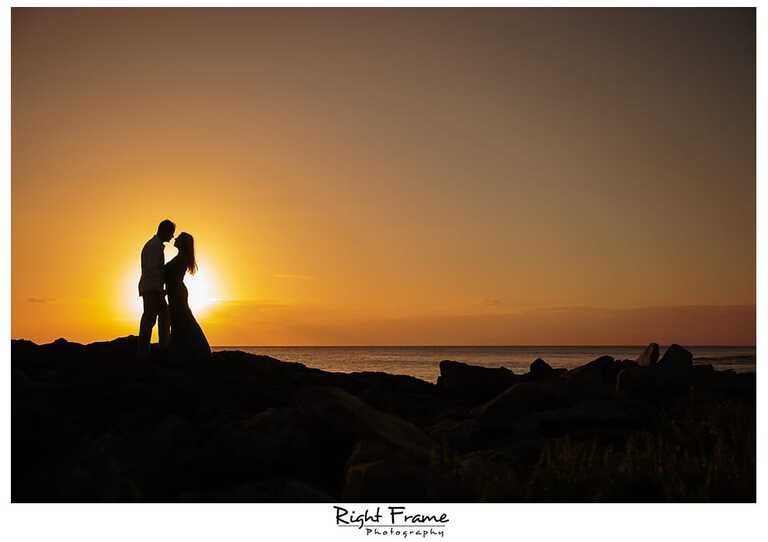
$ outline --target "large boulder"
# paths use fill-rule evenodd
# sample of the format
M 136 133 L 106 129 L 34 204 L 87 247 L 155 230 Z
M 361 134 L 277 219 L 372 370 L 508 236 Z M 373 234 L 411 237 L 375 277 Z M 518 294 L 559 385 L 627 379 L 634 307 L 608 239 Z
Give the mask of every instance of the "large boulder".
M 495 396 L 519 381 L 518 377 L 510 370 L 502 367 L 494 368 L 487 368 L 449 360 L 444 360 L 439 363 L 440 373 L 437 384 L 440 389 L 452 395 L 482 400 L 486 400 Z
M 361 389 L 358 393 L 352 392 L 374 408 L 403 418 L 415 423 L 428 425 L 432 423 L 444 414 L 445 410 L 450 406 L 450 399 L 438 393 L 438 389 L 434 384 L 421 381 L 415 378 L 405 377 L 401 380 L 394 379 L 383 373 L 379 373 L 376 379 L 371 379 L 370 385 Z M 419 384 L 413 385 L 406 379 L 411 379 Z
M 473 419 L 444 419 L 432 426 L 429 431 L 429 435 L 436 441 L 454 450 L 463 451 L 476 448 L 476 439 L 479 431 L 477 421 Z
M 560 408 L 571 404 L 566 382 L 556 381 L 530 382 L 525 382 L 514 385 L 498 396 L 475 409 L 478 424 L 487 428 L 502 428 L 514 426 L 518 419 L 531 413 Z
M 294 408 L 270 408 L 247 419 L 214 425 L 206 436 L 190 446 L 184 440 L 184 446 L 176 449 L 177 461 L 184 465 L 191 464 L 204 482 L 233 482 L 268 476 L 284 475 L 307 471 L 319 467 L 317 459 L 328 455 L 323 444 L 313 437 Z M 151 448 L 145 461 L 151 462 Z M 311 448 L 314 454 L 305 453 Z
M 614 390 L 617 371 L 617 363 L 612 356 L 602 356 L 584 365 L 571 370 L 565 375 L 573 394 L 585 397 L 599 397 L 610 396 Z
M 135 360 L 136 356 L 138 341 L 138 337 L 131 335 L 129 336 L 117 338 L 110 341 L 102 341 L 90 343 L 87 346 L 89 353 L 96 356 L 109 356 L 110 360 L 123 359 Z
M 653 395 L 656 388 L 654 371 L 649 367 L 641 367 L 626 367 L 619 372 L 616 381 L 616 390 L 619 394 L 630 397 L 647 397 Z
M 643 351 L 636 360 L 637 365 L 640 367 L 654 367 L 658 361 L 659 355 L 659 345 L 656 343 L 650 343 Z
M 538 358 L 532 362 L 529 369 L 529 377 L 534 380 L 542 380 L 556 377 L 558 374 L 547 362 L 540 358 Z
M 451 470 L 452 461 L 445 461 L 445 457 L 434 457 L 427 461 L 415 459 L 401 449 L 381 440 L 367 439 L 359 441 L 352 453 L 346 466 L 342 494 L 342 499 L 359 500 L 393 500 L 404 499 L 414 501 L 427 501 L 442 500 L 448 498 L 455 499 L 466 495 L 466 489 Z
M 656 419 L 657 413 L 652 407 L 642 401 L 605 399 L 595 399 L 582 401 L 566 408 L 538 412 L 524 419 L 518 424 L 520 429 L 529 431 L 534 430 L 552 435 L 559 435 L 573 433 L 577 433 L 583 437 L 588 431 L 598 435 L 607 435 L 611 433 L 631 431 L 642 428 Z
M 392 499 L 398 495 L 411 500 L 424 500 L 437 499 L 447 496 L 457 496 L 464 493 L 456 490 L 454 483 L 446 468 L 442 457 L 433 457 L 426 461 L 415 458 L 402 449 L 380 439 L 367 438 L 357 443 L 346 465 L 342 498 L 347 499 L 366 499 L 371 500 Z
M 673 344 L 668 347 L 663 357 L 658 362 L 659 368 L 664 369 L 672 368 L 688 370 L 692 367 L 693 356 L 691 352 L 677 344 Z
M 657 387 L 660 391 L 669 392 L 678 392 L 685 391 L 690 385 L 692 376 L 693 358 L 691 352 L 676 344 L 672 344 L 667 350 L 664 355 L 659 361 L 655 370 Z
M 190 490 L 194 487 L 204 491 L 239 485 L 247 482 L 277 478 L 290 478 L 304 482 L 329 494 L 338 495 L 340 478 L 344 471 L 346 461 L 355 443 L 354 437 L 335 434 L 321 425 L 309 423 L 303 414 L 295 408 L 274 407 L 247 418 L 216 421 L 208 426 L 205 435 L 192 450 L 180 449 L 178 460 L 185 469 L 188 480 L 181 486 Z M 195 477 L 199 478 L 199 483 L 191 484 Z M 255 492 L 252 499 L 259 500 Z
M 414 458 L 427 459 L 439 455 L 439 445 L 415 425 L 394 415 L 379 411 L 358 398 L 340 389 L 331 387 L 312 387 L 299 391 L 296 399 L 300 410 L 309 422 L 337 434 L 345 434 L 360 438 L 371 438 L 380 440 L 407 453 Z

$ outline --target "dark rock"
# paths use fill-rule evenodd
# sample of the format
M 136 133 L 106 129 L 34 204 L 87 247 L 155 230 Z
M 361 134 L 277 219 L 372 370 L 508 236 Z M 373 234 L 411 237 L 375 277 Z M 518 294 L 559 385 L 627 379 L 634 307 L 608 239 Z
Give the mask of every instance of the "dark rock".
M 630 397 L 645 397 L 652 396 L 656 390 L 655 376 L 653 370 L 648 367 L 628 367 L 621 370 L 618 375 L 616 381 L 616 389 L 617 393 Z
M 351 434 L 361 438 L 377 438 L 418 458 L 430 458 L 438 454 L 439 446 L 420 429 L 411 423 L 396 416 L 382 412 L 368 405 L 358 398 L 337 388 L 327 387 L 314 387 L 303 390 L 297 397 L 299 408 L 309 421 L 326 427 L 333 432 Z
M 497 395 L 512 385 L 518 382 L 519 378 L 510 370 L 502 367 L 496 368 L 489 368 L 471 365 L 455 361 L 445 360 L 440 362 L 440 374 L 437 384 L 440 389 L 449 394 L 461 397 L 467 397 L 482 400 L 486 400 Z
M 89 344 L 85 347 L 91 357 L 97 357 L 108 356 L 113 363 L 116 360 L 124 361 L 128 360 L 137 364 L 136 357 L 138 337 L 132 335 L 130 336 L 122 337 L 109 341 L 94 342 Z M 152 344 L 152 359 L 147 361 L 154 361 L 158 358 L 157 345 Z
M 338 479 L 354 442 L 340 439 L 319 427 L 309 426 L 302 415 L 294 408 L 271 408 L 244 420 L 235 420 L 210 427 L 195 448 L 178 448 L 178 462 L 183 463 L 188 481 L 180 487 L 212 488 L 239 485 L 249 480 L 265 479 L 274 477 L 287 478 L 295 477 L 329 494 L 338 491 Z M 258 500 L 258 495 L 254 494 L 253 499 Z
M 529 475 L 539 460 L 542 452 L 550 440 L 539 433 L 523 436 L 519 436 L 512 441 L 504 443 L 492 448 L 507 463 L 514 466 L 518 474 L 522 477 Z
M 602 356 L 586 364 L 571 370 L 566 374 L 566 378 L 571 385 L 572 392 L 584 397 L 591 396 L 609 396 L 613 393 L 615 386 L 615 379 L 618 373 L 617 364 L 613 357 L 609 356 Z
M 374 437 L 372 438 L 365 438 L 357 442 L 345 466 L 345 470 L 354 465 L 374 462 L 388 458 L 404 460 L 410 460 L 413 458 L 406 453 L 404 453 L 397 447 L 390 444 L 383 440 Z
M 625 359 L 620 361 L 616 360 L 616 368 L 620 371 L 621 369 L 638 367 L 637 361 Z
M 345 481 L 342 496 L 344 500 L 361 500 L 365 501 L 388 500 L 423 501 L 437 497 L 435 489 L 435 477 L 430 468 L 422 465 L 416 465 L 393 459 L 383 459 L 377 461 L 353 465 L 348 468 L 345 474 Z
M 19 369 L 14 369 L 12 372 L 12 387 L 18 390 L 33 385 L 33 382 L 25 372 Z
M 404 499 L 420 501 L 458 497 L 467 493 L 457 485 L 456 480 L 443 463 L 441 457 L 434 457 L 428 460 L 415 458 L 402 449 L 381 440 L 366 439 L 359 442 L 352 453 L 346 467 L 342 498 L 353 500 L 391 500 L 398 495 L 402 495 Z
M 628 368 L 634 368 L 638 367 L 637 363 L 633 360 L 616 360 L 612 366 L 608 367 L 604 375 L 607 385 L 613 388 L 615 388 L 618 376 L 623 369 Z
M 523 495 L 524 489 L 514 467 L 498 452 L 491 450 L 486 450 L 471 453 L 456 459 L 455 475 L 462 485 L 467 488 L 473 499 L 486 502 L 495 501 L 519 500 Z
M 716 394 L 717 397 L 737 397 L 754 399 L 756 396 L 756 374 L 752 372 L 746 373 L 737 373 L 731 370 L 725 371 L 714 371 L 707 377 L 703 377 L 700 372 L 696 384 L 696 389 L 705 391 Z M 694 366 L 694 375 L 696 372 L 696 366 Z M 704 370 L 705 374 L 709 371 Z
M 99 435 L 83 435 L 72 448 L 72 454 L 64 457 L 48 457 L 46 462 L 39 465 L 50 479 L 48 479 L 48 492 L 25 496 L 30 500 L 79 501 L 129 501 L 138 500 L 141 496 L 134 483 L 125 461 L 119 457 L 119 440 L 113 435 L 107 433 Z M 49 461 L 56 462 L 56 468 L 50 469 Z M 49 446 L 57 446 L 57 442 L 45 443 Z
M 297 465 L 307 462 L 306 451 L 314 446 L 319 448 L 311 428 L 306 426 L 300 413 L 294 408 L 270 408 L 245 420 L 237 426 L 241 437 L 242 445 L 248 447 L 249 451 L 246 455 L 259 462 L 272 472 L 282 469 L 295 471 Z
M 70 342 L 60 337 L 51 343 L 45 344 L 40 346 L 40 350 L 50 357 L 57 357 L 61 360 L 68 360 L 77 356 L 81 356 L 86 353 L 84 345 L 78 343 Z
M 39 346 L 32 341 L 21 339 L 11 340 L 11 358 L 14 362 L 28 365 L 32 362 L 34 357 L 39 353 Z
M 581 377 L 585 377 L 589 379 L 596 377 L 600 378 L 607 369 L 613 366 L 616 362 L 614 358 L 606 355 L 607 356 L 602 356 L 586 364 L 568 371 L 568 377 L 572 379 Z
M 693 357 L 690 351 L 676 344 L 673 344 L 669 346 L 664 355 L 658 363 L 659 368 L 664 369 L 674 369 L 689 370 L 692 366 Z
M 461 420 L 451 419 L 446 419 L 436 424 L 430 429 L 429 434 L 435 441 L 448 448 L 460 451 L 466 451 L 476 448 L 476 437 L 479 431 L 477 420 L 471 419 L 465 419 Z
M 152 442 L 151 451 L 151 455 L 156 458 L 161 457 L 173 458 L 177 456 L 178 452 L 181 450 L 194 448 L 197 444 L 198 436 L 195 429 L 189 421 L 175 414 L 169 414 L 162 419 L 153 429 L 149 440 Z
M 540 358 L 538 358 L 531 363 L 529 371 L 530 377 L 535 380 L 551 378 L 557 376 L 557 373 L 555 371 L 547 362 Z
M 716 378 L 717 374 L 714 368 L 711 364 L 694 364 L 691 369 L 691 379 L 694 384 L 698 384 L 708 382 L 715 378 Z
M 359 392 L 358 396 L 372 406 L 380 410 L 399 416 L 416 423 L 427 425 L 432 423 L 442 415 L 446 409 L 450 407 L 450 402 L 440 393 L 435 385 L 410 377 L 393 379 L 383 373 L 378 373 L 371 383 Z
M 135 336 L 84 345 L 61 340 L 42 346 L 18 339 L 11 342 L 11 498 L 16 502 L 45 501 L 337 501 L 347 494 L 351 500 L 479 500 L 557 498 L 572 496 L 576 499 L 633 498 L 637 482 L 614 486 L 613 462 L 638 435 L 646 435 L 651 443 L 668 441 L 686 457 L 694 452 L 697 464 L 708 465 L 718 423 L 733 428 L 740 444 L 754 437 L 755 375 L 715 370 L 710 366 L 690 365 L 688 351 L 673 345 L 654 369 L 604 357 L 568 373 L 536 363 L 528 375 L 516 376 L 510 371 L 445 362 L 440 386 L 409 377 L 376 373 L 333 373 L 237 351 L 217 352 L 197 366 L 171 367 L 159 356 L 143 364 L 135 361 Z M 723 492 L 702 488 L 700 493 L 711 498 L 724 494 L 755 500 L 748 469 L 739 474 L 745 485 L 733 484 L 730 468 L 738 463 L 749 467 L 749 446 L 739 445 L 720 466 Z M 596 457 L 586 471 L 580 456 Z M 676 480 L 686 473 L 673 466 L 672 477 Z M 544 468 L 553 478 L 531 476 Z M 672 423 L 659 423 L 659 411 Z M 599 471 L 612 482 L 600 482 Z
M 650 343 L 638 357 L 636 360 L 637 365 L 641 367 L 654 367 L 658 361 L 659 355 L 659 345 L 656 343 Z
M 519 418 L 531 413 L 546 410 L 561 408 L 570 404 L 566 383 L 558 381 L 546 381 L 542 382 L 524 382 L 511 387 L 501 394 L 490 401 L 482 405 L 475 410 L 478 424 L 484 427 L 500 428 L 513 426 Z
M 655 371 L 657 389 L 664 392 L 681 392 L 686 390 L 691 383 L 693 360 L 691 352 L 676 344 L 672 344 L 667 350 L 664 355 L 658 363 Z
M 520 428 L 530 431 L 534 429 L 544 433 L 562 435 L 572 433 L 578 433 L 583 436 L 585 431 L 590 431 L 596 434 L 604 434 L 612 430 L 619 430 L 624 432 L 643 428 L 657 419 L 658 415 L 656 410 L 643 401 L 604 399 L 593 399 L 580 402 L 566 408 L 545 411 L 536 413 L 520 421 Z M 536 427 L 530 427 L 534 423 Z

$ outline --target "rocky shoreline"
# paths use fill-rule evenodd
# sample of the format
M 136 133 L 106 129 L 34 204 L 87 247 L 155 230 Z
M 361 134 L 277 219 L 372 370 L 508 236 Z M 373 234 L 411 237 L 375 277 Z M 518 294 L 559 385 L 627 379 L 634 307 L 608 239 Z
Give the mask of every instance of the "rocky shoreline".
M 634 360 L 617 360 L 605 355 L 573 370 L 555 369 L 540 358 L 533 361 L 526 375 L 446 360 L 440 363 L 440 377 L 435 385 L 412 377 L 382 373 L 335 373 L 237 351 L 214 352 L 208 361 L 190 366 L 173 365 L 157 353 L 145 363 L 135 361 L 135 336 L 85 345 L 59 340 L 42 346 L 23 340 L 12 340 L 12 501 L 95 501 L 418 502 L 431 501 L 755 501 L 755 374 L 715 370 L 709 365 L 694 365 L 689 350 L 673 344 L 660 356 L 659 345 L 651 344 Z

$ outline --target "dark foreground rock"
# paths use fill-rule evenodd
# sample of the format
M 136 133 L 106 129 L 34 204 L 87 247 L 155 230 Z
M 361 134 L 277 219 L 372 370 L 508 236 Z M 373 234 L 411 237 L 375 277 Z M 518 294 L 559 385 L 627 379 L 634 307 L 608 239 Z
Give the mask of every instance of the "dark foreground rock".
M 452 396 L 473 399 L 486 400 L 493 397 L 520 380 L 512 371 L 503 367 L 495 368 L 488 368 L 475 366 L 460 362 L 448 360 L 444 360 L 439 363 L 440 373 L 437 382 L 437 387 L 446 394 Z
M 636 360 L 636 364 L 640 367 L 655 367 L 659 357 L 659 345 L 656 343 L 650 343 L 644 350 Z
M 271 502 L 374 501 L 618 501 L 755 500 L 755 374 L 739 374 L 693 363 L 689 351 L 675 344 L 655 363 L 659 349 L 652 344 L 634 361 L 602 357 L 570 371 L 555 368 L 538 358 L 527 375 L 444 360 L 438 384 L 384 373 L 330 373 L 266 357 L 231 351 L 214 353 L 209 359 L 192 365 L 169 365 L 157 351 L 146 363 L 134 360 L 135 338 L 130 337 L 82 346 L 62 339 L 46 345 L 12 340 L 12 500 L 20 501 L 267 501 Z
M 538 357 L 530 366 L 528 375 L 527 376 L 529 380 L 546 380 L 554 378 L 564 374 L 568 370 L 562 369 L 556 369 L 552 367 L 544 360 Z

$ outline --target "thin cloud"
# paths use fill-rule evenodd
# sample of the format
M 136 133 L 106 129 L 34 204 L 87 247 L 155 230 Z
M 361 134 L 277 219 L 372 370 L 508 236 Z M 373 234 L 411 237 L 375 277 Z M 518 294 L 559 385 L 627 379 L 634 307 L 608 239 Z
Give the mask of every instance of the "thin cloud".
M 52 303 L 56 301 L 54 298 L 46 298 L 32 297 L 28 297 L 26 302 L 39 304 Z
M 282 279 L 303 280 L 307 281 L 311 280 L 315 280 L 314 276 L 298 274 L 276 274 L 272 277 Z
M 221 305 L 256 308 L 266 308 L 287 307 L 287 304 L 274 300 L 264 299 L 266 300 L 250 299 L 226 298 L 214 298 L 213 300 L 216 304 Z

